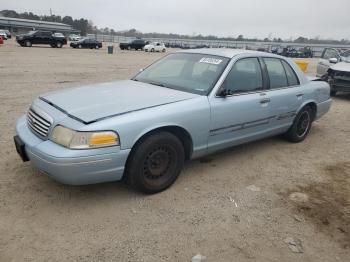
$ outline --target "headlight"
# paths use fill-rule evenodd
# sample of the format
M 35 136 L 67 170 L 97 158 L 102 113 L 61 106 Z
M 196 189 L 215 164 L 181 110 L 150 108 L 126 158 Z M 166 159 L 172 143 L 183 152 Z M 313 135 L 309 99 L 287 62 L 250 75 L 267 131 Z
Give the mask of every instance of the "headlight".
M 54 142 L 68 148 L 75 149 L 86 149 L 106 147 L 119 145 L 119 136 L 115 132 L 111 131 L 84 132 L 75 131 L 71 129 L 58 125 L 53 130 L 50 139 Z

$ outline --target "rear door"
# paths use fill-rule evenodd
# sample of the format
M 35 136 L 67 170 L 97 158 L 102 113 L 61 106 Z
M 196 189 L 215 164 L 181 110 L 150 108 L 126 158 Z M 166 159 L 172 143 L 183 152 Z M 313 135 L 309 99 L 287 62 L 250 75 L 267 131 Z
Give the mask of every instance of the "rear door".
M 339 62 L 340 58 L 340 57 L 338 53 L 335 49 L 331 48 L 326 48 L 323 53 L 321 57 L 317 66 L 317 76 L 320 77 L 326 74 L 331 64 L 329 61 L 329 59 L 333 58 L 337 58 Z
M 263 137 L 267 131 L 270 124 L 271 118 L 269 114 L 269 105 L 270 99 L 267 93 L 265 93 L 266 81 L 261 69 L 261 61 L 256 57 L 250 57 L 238 60 L 233 66 L 220 89 L 230 90 L 231 94 L 224 97 L 217 96 L 210 96 L 209 100 L 211 107 L 211 118 L 210 131 L 208 141 L 208 148 L 213 151 L 258 138 Z
M 304 95 L 300 86 L 300 82 L 295 72 L 288 62 L 282 59 L 276 58 L 263 58 L 265 70 L 263 71 L 267 74 L 269 90 L 267 92 L 270 98 L 269 111 L 269 115 L 273 116 L 271 123 L 271 129 L 276 133 L 289 127 L 292 123 L 297 111 L 302 103 Z

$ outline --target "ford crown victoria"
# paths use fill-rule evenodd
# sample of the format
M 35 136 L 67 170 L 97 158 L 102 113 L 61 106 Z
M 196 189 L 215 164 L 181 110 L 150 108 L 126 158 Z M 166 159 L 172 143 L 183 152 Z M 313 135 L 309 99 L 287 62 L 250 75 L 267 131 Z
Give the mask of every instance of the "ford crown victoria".
M 287 58 L 271 54 L 253 51 L 224 49 L 198 49 L 178 52 L 168 55 L 141 71 L 130 80 L 96 84 L 45 94 L 34 100 L 28 112 L 19 119 L 16 126 L 17 134 L 14 138 L 17 151 L 24 161 L 30 160 L 35 167 L 55 179 L 66 184 L 79 185 L 119 180 L 123 179 L 137 189 L 147 193 L 156 193 L 169 187 L 177 178 L 183 167 L 185 160 L 197 158 L 228 147 L 271 136 L 282 134 L 291 142 L 301 142 L 306 138 L 314 121 L 324 115 L 331 107 L 330 90 L 328 83 L 321 81 L 309 81 L 296 65 Z

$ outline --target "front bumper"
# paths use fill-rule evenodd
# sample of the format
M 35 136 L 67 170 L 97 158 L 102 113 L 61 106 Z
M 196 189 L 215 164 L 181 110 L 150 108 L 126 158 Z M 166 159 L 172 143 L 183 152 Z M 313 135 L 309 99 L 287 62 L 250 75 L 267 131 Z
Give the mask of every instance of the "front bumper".
M 27 125 L 26 117 L 22 116 L 18 121 L 16 127 L 16 133 L 24 144 L 25 152 L 34 167 L 58 181 L 65 184 L 76 185 L 92 184 L 119 180 L 123 177 L 125 163 L 131 150 L 122 150 L 118 147 L 112 147 L 99 149 L 83 150 L 74 150 L 68 149 L 56 144 L 49 140 L 43 140 L 34 135 Z

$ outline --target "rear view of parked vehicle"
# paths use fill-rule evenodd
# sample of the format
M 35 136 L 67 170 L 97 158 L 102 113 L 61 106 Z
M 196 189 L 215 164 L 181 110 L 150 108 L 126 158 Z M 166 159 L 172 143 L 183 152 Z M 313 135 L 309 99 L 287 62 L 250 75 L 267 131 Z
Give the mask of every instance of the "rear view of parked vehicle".
M 91 38 L 85 38 L 75 42 L 71 42 L 70 45 L 73 48 L 77 48 L 81 49 L 84 48 L 97 49 L 102 48 L 102 42 L 99 41 Z
M 7 40 L 8 38 L 6 32 L 4 30 L 0 30 L 0 36 L 3 40 Z
M 68 37 L 70 41 L 78 41 L 82 39 L 80 35 L 72 34 L 71 33 Z
M 18 35 L 17 34 L 16 39 L 17 43 L 24 47 L 30 47 L 33 45 L 40 44 L 45 45 L 49 45 L 52 47 L 62 48 L 62 46 L 67 44 L 67 40 L 63 34 L 61 33 L 54 33 L 47 31 L 32 31 L 26 34 Z
M 166 52 L 166 48 L 164 44 L 165 43 L 156 42 L 152 42 L 154 43 L 147 44 L 144 48 L 145 51 L 148 52 Z

